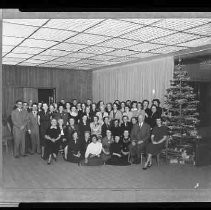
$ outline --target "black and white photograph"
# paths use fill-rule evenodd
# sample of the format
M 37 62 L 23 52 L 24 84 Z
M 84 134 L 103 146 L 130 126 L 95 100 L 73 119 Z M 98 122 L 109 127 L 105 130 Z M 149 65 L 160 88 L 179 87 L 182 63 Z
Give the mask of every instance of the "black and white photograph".
M 1 205 L 15 206 L 22 202 L 188 202 L 211 201 L 211 174 L 211 13 L 205 13 L 143 13 L 108 14 L 100 13 L 58 15 L 49 13 L 38 15 L 4 12 L 1 26 L 2 48 L 2 187 L 0 199 Z

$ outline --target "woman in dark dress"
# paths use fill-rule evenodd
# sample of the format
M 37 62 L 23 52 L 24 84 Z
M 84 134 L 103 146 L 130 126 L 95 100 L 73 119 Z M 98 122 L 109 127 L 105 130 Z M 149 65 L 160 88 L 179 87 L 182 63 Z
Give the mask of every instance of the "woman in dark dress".
M 86 113 L 85 108 L 86 110 L 86 104 L 84 103 L 81 104 L 81 109 L 78 113 L 79 120 L 81 121 L 84 114 L 85 116 Z
M 87 116 L 87 120 L 90 124 L 93 120 L 92 115 L 91 116 L 90 110 L 90 106 L 86 106 L 85 111 L 85 115 Z
M 119 125 L 119 120 L 117 119 L 116 118 L 113 122 L 113 124 L 111 128 L 112 136 L 120 136 L 121 134 L 121 127 Z
M 51 161 L 52 155 L 53 157 L 56 162 L 56 158 L 58 153 L 58 145 L 57 141 L 60 139 L 61 135 L 60 129 L 57 126 L 57 120 L 55 119 L 51 119 L 51 125 L 46 131 L 45 136 L 46 144 L 46 148 L 45 146 L 46 153 L 48 160 L 47 164 L 51 164 Z
M 80 134 L 80 138 L 83 138 L 85 131 L 91 131 L 90 127 L 90 123 L 88 122 L 87 121 L 87 116 L 85 115 L 83 115 L 82 120 L 79 124 L 78 126 Z
M 145 170 L 149 167 L 151 167 L 152 163 L 152 156 L 155 155 L 159 154 L 161 152 L 165 145 L 165 143 L 167 139 L 168 134 L 167 127 L 162 125 L 162 121 L 161 118 L 157 118 L 159 119 L 156 119 L 157 126 L 153 128 L 151 136 L 151 143 L 148 144 L 146 148 L 147 158 L 147 160 L 143 168 Z
M 129 130 L 124 130 L 123 132 L 123 136 L 121 140 L 122 144 L 122 148 L 121 152 L 122 152 L 123 159 L 128 160 L 129 150 L 129 146 L 131 142 L 130 136 L 129 134 Z
M 39 126 L 40 130 L 40 139 L 41 153 L 41 157 L 44 159 L 48 158 L 47 157 L 45 153 L 45 138 L 46 130 L 50 127 L 51 123 L 51 116 L 48 110 L 48 106 L 47 103 L 43 103 L 42 108 L 42 112 L 41 110 L 38 114 L 38 123 L 40 127 Z
M 91 123 L 93 120 L 94 115 L 95 116 L 97 112 L 97 108 L 95 107 L 97 107 L 96 103 L 92 103 L 91 106 L 90 112 L 91 118 Z
M 79 116 L 77 111 L 76 106 L 72 106 L 71 109 L 70 116 L 68 116 L 74 118 L 75 122 L 75 124 L 78 124 L 79 122 Z
M 120 110 L 122 114 L 125 112 L 125 102 L 123 100 L 120 105 Z
M 78 163 L 82 160 L 81 149 L 81 140 L 79 138 L 77 131 L 75 131 L 72 133 L 72 137 L 73 138 L 69 139 L 69 143 L 67 147 L 66 146 L 65 151 L 64 158 L 68 161 L 74 163 Z
M 161 107 L 160 106 L 160 100 L 158 99 L 153 99 L 152 102 L 152 104 L 157 106 L 157 111 L 161 117 L 163 111 Z
M 109 117 L 107 116 L 103 118 L 103 122 L 104 122 L 101 128 L 101 133 L 103 139 L 106 135 L 106 130 L 111 130 L 111 125 L 109 119 Z
M 142 104 L 143 108 L 142 108 L 145 112 L 145 122 L 149 124 L 150 124 L 149 119 L 150 114 L 151 116 L 151 110 L 149 108 L 149 101 L 145 99 L 145 100 L 142 101 Z
M 71 106 L 70 102 L 66 102 L 65 107 L 66 108 L 65 110 L 69 115 L 71 111 Z
M 152 128 L 156 126 L 156 119 L 161 117 L 157 111 L 157 106 L 156 105 L 152 105 L 151 108 L 151 112 L 148 119 L 149 120 L 149 124 L 151 127 Z
M 85 158 L 85 154 L 87 147 L 89 144 L 90 142 L 91 144 L 90 132 L 89 131 L 85 131 L 84 136 L 83 140 L 82 138 L 81 147 L 81 154 L 83 158 Z
M 110 148 L 111 158 L 104 163 L 107 165 L 114 165 L 123 166 L 130 165 L 132 164 L 128 162 L 128 161 L 123 158 L 122 153 L 122 144 L 120 140 L 120 136 L 116 136 L 114 137 L 114 141 L 111 145 Z

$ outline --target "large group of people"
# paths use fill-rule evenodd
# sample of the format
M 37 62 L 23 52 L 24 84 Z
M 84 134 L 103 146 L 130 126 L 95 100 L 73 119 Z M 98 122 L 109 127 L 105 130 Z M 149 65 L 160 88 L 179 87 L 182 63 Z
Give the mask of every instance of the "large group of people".
M 141 102 L 128 100 L 120 102 L 119 100 L 105 104 L 102 100 L 95 104 L 91 99 L 87 99 L 85 103 L 78 102 L 75 98 L 71 102 L 67 102 L 63 99 L 57 103 L 48 104 L 46 103 L 37 103 L 30 100 L 26 102 L 19 100 L 16 101 L 15 107 L 11 114 L 12 130 L 14 138 L 14 157 L 18 158 L 22 156 L 32 155 L 36 153 L 40 154 L 42 159 L 46 160 L 48 165 L 57 160 L 58 153 L 61 153 L 64 160 L 82 165 L 92 166 L 95 165 L 118 165 L 122 166 L 126 165 L 137 164 L 141 163 L 141 154 L 146 154 L 146 161 L 143 168 L 145 170 L 152 165 L 152 156 L 160 153 L 163 148 L 168 135 L 167 129 L 162 122 L 162 110 L 159 99 L 153 99 L 150 106 L 148 99 Z

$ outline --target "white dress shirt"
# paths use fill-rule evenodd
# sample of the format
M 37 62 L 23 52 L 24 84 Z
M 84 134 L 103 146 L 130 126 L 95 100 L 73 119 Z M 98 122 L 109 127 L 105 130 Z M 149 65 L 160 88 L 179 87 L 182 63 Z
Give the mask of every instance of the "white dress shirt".
M 88 146 L 85 153 L 85 158 L 88 158 L 89 154 L 91 154 L 96 155 L 96 156 L 101 154 L 102 148 L 102 143 L 98 142 L 95 143 L 91 142 Z

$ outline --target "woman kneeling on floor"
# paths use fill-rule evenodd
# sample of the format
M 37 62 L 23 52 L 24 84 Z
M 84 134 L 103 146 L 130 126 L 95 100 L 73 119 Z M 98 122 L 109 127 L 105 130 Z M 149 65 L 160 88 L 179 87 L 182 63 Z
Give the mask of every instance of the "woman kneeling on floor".
M 58 154 L 58 149 L 57 142 L 60 138 L 61 136 L 60 132 L 61 133 L 60 129 L 57 126 L 57 120 L 53 118 L 51 121 L 51 125 L 50 128 L 48 128 L 45 135 L 46 143 L 46 149 L 45 147 L 47 158 L 48 156 L 48 160 L 47 164 L 51 164 L 52 155 L 55 161 L 56 161 L 57 155 L 55 154 Z
M 78 136 L 78 135 L 77 131 L 73 131 L 72 136 L 73 137 L 69 140 L 69 144 L 65 147 L 64 154 L 64 159 L 70 162 L 77 163 L 79 163 L 80 162 L 82 158 L 81 151 L 81 142 Z
M 102 147 L 102 143 L 97 140 L 97 136 L 96 135 L 92 135 L 91 137 L 91 141 L 92 141 L 87 147 L 85 154 L 85 161 L 84 159 L 81 163 L 81 165 L 94 166 L 103 165 L 104 163 L 103 159 L 101 157 Z
M 114 142 L 111 144 L 110 149 L 111 155 L 111 159 L 110 159 L 104 164 L 109 165 L 115 165 L 122 166 L 131 165 L 131 163 L 130 163 L 123 157 L 122 150 L 122 144 L 120 140 L 120 136 L 115 136 L 114 138 Z

